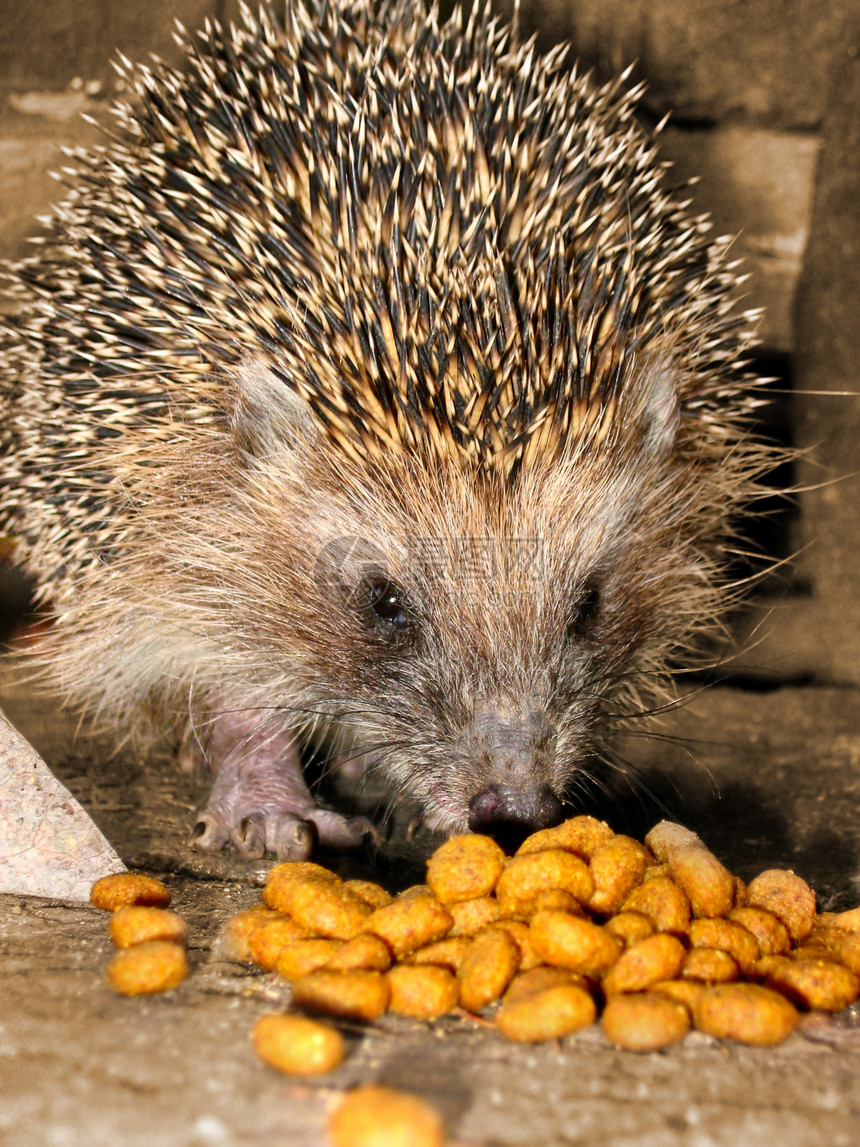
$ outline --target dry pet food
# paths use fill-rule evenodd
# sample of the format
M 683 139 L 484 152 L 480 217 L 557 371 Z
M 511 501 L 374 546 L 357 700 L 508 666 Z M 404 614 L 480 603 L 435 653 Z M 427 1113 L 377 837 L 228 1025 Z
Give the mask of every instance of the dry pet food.
M 587 920 L 561 912 L 539 912 L 532 919 L 530 929 L 532 945 L 547 964 L 568 968 L 589 976 L 598 976 L 606 972 L 620 956 L 622 950 L 619 941 L 600 926 Z
M 183 945 L 187 943 L 187 924 L 176 912 L 159 908 L 137 905 L 131 905 L 119 909 L 111 916 L 109 924 L 109 935 L 115 947 L 123 949 L 148 941 L 159 940 L 171 941 Z
M 458 968 L 460 1003 L 468 1011 L 478 1011 L 500 998 L 519 969 L 519 949 L 508 933 L 500 929 L 490 929 L 474 939 L 465 954 Z
M 674 978 L 682 967 L 685 956 L 685 948 L 676 937 L 661 933 L 642 940 L 630 946 L 607 971 L 602 980 L 603 991 L 607 997 L 616 994 L 642 991 L 660 981 Z
M 334 1070 L 342 1062 L 345 1050 L 343 1037 L 335 1028 L 303 1016 L 293 1015 L 270 1015 L 258 1020 L 253 1030 L 252 1041 L 257 1054 L 269 1065 L 285 1073 L 296 1075 L 316 1075 Z
M 402 964 L 390 970 L 388 977 L 390 992 L 389 1010 L 399 1014 L 429 1020 L 445 1015 L 456 1007 L 459 997 L 458 981 L 454 974 L 446 968 L 432 965 L 410 965 Z
M 171 901 L 170 892 L 164 884 L 153 878 L 143 874 L 126 872 L 106 876 L 99 879 L 93 884 L 90 894 L 90 903 L 95 907 L 109 911 L 115 911 L 125 906 L 136 905 L 167 908 Z
M 620 995 L 612 998 L 607 1003 L 602 1016 L 602 1025 L 607 1038 L 616 1046 L 638 1052 L 651 1051 L 668 1046 L 683 1039 L 690 1027 L 689 1013 L 684 1005 L 664 995 L 646 992 L 640 994 Z
M 298 1007 L 340 1018 L 360 1020 L 369 1022 L 380 1017 L 388 1007 L 390 995 L 389 982 L 385 974 L 371 971 L 339 971 L 321 970 L 312 972 L 298 979 L 293 985 L 293 1003 Z
M 106 970 L 107 981 L 112 989 L 121 994 L 131 996 L 158 993 L 178 986 L 184 979 L 188 971 L 187 959 L 184 945 L 164 940 L 153 940 L 119 951 L 110 961 Z
M 769 870 L 746 885 L 725 868 L 694 833 L 666 821 L 655 827 L 642 844 L 585 815 L 531 835 L 509 860 L 492 839 L 475 833 L 450 838 L 428 861 L 427 881 L 393 897 L 377 883 L 344 880 L 313 863 L 279 864 L 271 870 L 262 905 L 236 917 L 234 948 L 292 981 L 295 1008 L 369 1023 L 387 1010 L 429 1021 L 455 1009 L 484 1014 L 507 1039 L 524 1042 L 554 1039 L 587 1027 L 600 1017 L 607 1039 L 618 1047 L 644 1052 L 676 1043 L 691 1026 L 715 1036 L 763 1046 L 780 1042 L 794 1030 L 801 1010 L 836 1011 L 860 995 L 860 910 L 815 915 L 815 895 L 803 879 L 786 870 Z
M 386 1087 L 373 1085 L 358 1088 L 348 1093 L 330 1117 L 328 1131 L 330 1147 L 444 1147 L 445 1137 L 442 1122 L 435 1110 L 417 1096 Z
M 374 911 L 363 923 L 364 929 L 380 937 L 389 947 L 395 956 L 402 957 L 447 936 L 453 925 L 453 917 L 436 898 L 428 894 L 402 896 L 390 904 Z
M 709 1034 L 759 1046 L 768 1046 L 782 1042 L 795 1028 L 799 1018 L 797 1010 L 782 994 L 756 984 L 739 983 L 705 987 L 694 1003 L 693 1010 L 695 1024 L 698 1029 Z
M 496 1018 L 498 1028 L 506 1038 L 519 1042 L 535 1042 L 558 1038 L 590 1026 L 596 1018 L 596 1006 L 591 994 L 574 983 L 547 988 L 531 994 L 521 999 L 503 1003 Z
M 499 845 L 489 837 L 478 834 L 467 834 L 451 838 L 438 848 L 428 863 L 427 884 L 438 899 L 446 904 L 483 897 L 492 892 L 505 866 L 505 854 Z
M 815 918 L 815 896 L 806 882 L 789 870 L 773 869 L 762 873 L 749 884 L 747 891 L 748 905 L 768 910 L 784 924 L 792 940 L 797 941 L 805 939 L 812 930 Z

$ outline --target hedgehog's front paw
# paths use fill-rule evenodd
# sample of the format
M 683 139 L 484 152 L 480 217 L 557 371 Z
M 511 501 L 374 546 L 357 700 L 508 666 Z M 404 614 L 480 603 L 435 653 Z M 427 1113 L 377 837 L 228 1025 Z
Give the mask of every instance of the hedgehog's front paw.
M 218 850 L 228 845 L 239 855 L 249 859 L 261 858 L 266 852 L 272 853 L 281 861 L 305 861 L 312 853 L 314 841 L 314 830 L 309 822 L 290 812 L 253 812 L 232 824 L 218 809 L 207 808 L 199 817 L 192 832 L 192 845 L 205 850 Z
M 311 854 L 315 840 L 328 847 L 353 848 L 369 836 L 375 844 L 380 840 L 376 827 L 364 817 L 349 817 L 317 807 L 305 783 L 301 770 L 294 731 L 287 729 L 275 732 L 261 724 L 258 711 L 230 710 L 218 715 L 207 724 L 206 767 L 201 767 L 202 748 L 196 738 L 186 738 L 181 755 L 185 767 L 200 775 L 215 776 L 206 809 L 199 815 L 192 833 L 192 846 L 211 851 L 227 847 L 241 856 L 258 859 L 268 852 L 283 861 L 305 860 Z
M 348 849 L 357 847 L 365 841 L 376 847 L 381 841 L 379 830 L 371 821 L 362 816 L 348 817 L 329 810 L 316 809 L 308 812 L 306 820 L 290 812 L 270 813 L 253 812 L 232 824 L 219 809 L 208 808 L 199 816 L 192 832 L 192 846 L 213 852 L 228 845 L 235 853 L 249 859 L 261 858 L 266 852 L 274 854 L 279 861 L 301 861 L 310 858 L 316 839 L 323 846 Z

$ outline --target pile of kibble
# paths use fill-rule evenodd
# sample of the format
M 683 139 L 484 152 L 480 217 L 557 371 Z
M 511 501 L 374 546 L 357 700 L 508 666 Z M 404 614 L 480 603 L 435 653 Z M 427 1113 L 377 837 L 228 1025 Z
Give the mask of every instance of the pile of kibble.
M 427 862 L 427 882 L 394 896 L 374 882 L 343 879 L 314 862 L 284 863 L 271 868 L 260 904 L 231 918 L 225 934 L 230 957 L 279 974 L 292 983 L 292 1014 L 264 1016 L 255 1026 L 254 1045 L 264 1061 L 288 1073 L 311 1074 L 332 1070 L 343 1060 L 344 1042 L 337 1028 L 309 1016 L 371 1022 L 387 1011 L 429 1021 L 454 1011 L 485 1014 L 510 1041 L 554 1040 L 600 1021 L 607 1038 L 618 1047 L 647 1052 L 680 1041 L 690 1028 L 762 1047 L 784 1041 L 798 1023 L 800 1011 L 834 1012 L 854 1002 L 860 994 L 860 910 L 817 914 L 814 894 L 806 882 L 789 870 L 769 869 L 747 884 L 729 872 L 695 835 L 671 822 L 660 822 L 640 843 L 582 815 L 528 837 L 511 858 L 488 836 L 469 834 L 448 839 Z M 146 876 L 110 876 L 94 885 L 93 903 L 114 910 L 110 934 L 120 951 L 107 969 L 110 985 L 127 995 L 173 988 L 185 974 L 184 923 L 166 908 L 164 887 Z

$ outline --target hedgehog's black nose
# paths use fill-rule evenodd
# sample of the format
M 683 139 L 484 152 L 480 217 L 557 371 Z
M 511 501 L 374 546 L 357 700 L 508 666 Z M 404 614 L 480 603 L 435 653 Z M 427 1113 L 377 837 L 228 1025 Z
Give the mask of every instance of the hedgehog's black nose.
M 469 827 L 471 831 L 489 834 L 501 840 L 521 838 L 531 832 L 558 824 L 563 819 L 563 805 L 547 786 L 519 788 L 514 786 L 494 783 L 489 785 L 474 797 L 469 804 Z

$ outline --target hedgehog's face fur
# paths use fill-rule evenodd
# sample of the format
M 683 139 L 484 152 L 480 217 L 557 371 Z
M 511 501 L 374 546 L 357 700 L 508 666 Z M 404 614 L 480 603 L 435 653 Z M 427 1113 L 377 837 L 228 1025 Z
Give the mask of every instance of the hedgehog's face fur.
M 611 428 L 598 442 L 583 437 L 511 474 L 403 452 L 382 452 L 371 461 L 354 461 L 318 427 L 307 406 L 253 357 L 236 375 L 232 431 L 180 457 L 156 443 L 127 494 L 137 511 L 122 545 L 86 597 L 86 619 L 67 618 L 93 647 L 84 671 L 78 649 L 74 679 L 104 698 L 105 712 L 161 697 L 170 715 L 232 707 L 259 710 L 261 724 L 276 729 L 305 728 L 310 738 L 343 730 L 352 751 L 382 768 L 396 793 L 420 802 L 428 826 L 448 830 L 485 827 L 507 818 L 540 825 L 596 757 L 606 754 L 606 732 L 637 714 L 662 691 L 667 661 L 720 606 L 714 550 L 734 477 L 731 459 L 684 459 L 672 372 L 659 363 L 624 393 Z M 135 659 L 103 659 L 101 649 L 134 648 Z
M 709 539 L 716 509 L 707 505 L 694 467 L 686 477 L 675 453 L 676 413 L 670 402 L 642 403 L 646 385 L 636 387 L 637 406 L 618 411 L 627 424 L 595 449 L 581 443 L 555 459 L 505 475 L 400 453 L 382 454 L 370 467 L 352 462 L 317 429 L 301 405 L 275 390 L 275 377 L 254 363 L 242 372 L 233 430 L 248 478 L 246 493 L 227 513 L 235 516 L 229 532 L 244 540 L 217 592 L 227 623 L 248 653 L 235 688 L 246 698 L 257 689 L 261 706 L 276 710 L 280 695 L 303 711 L 299 720 L 338 724 L 353 736 L 354 748 L 385 768 L 396 789 L 420 800 L 430 826 L 457 829 L 476 827 L 502 817 L 539 823 L 601 748 L 606 727 L 640 706 L 635 684 L 660 678 L 666 651 L 688 636 L 690 620 L 709 613 L 709 557 L 698 536 L 679 537 L 677 522 Z M 213 528 L 224 529 L 224 505 L 213 514 Z M 650 382 L 653 396 L 664 383 L 658 370 Z M 500 793 L 501 808 L 487 808 Z M 200 598 L 199 576 L 191 592 Z

